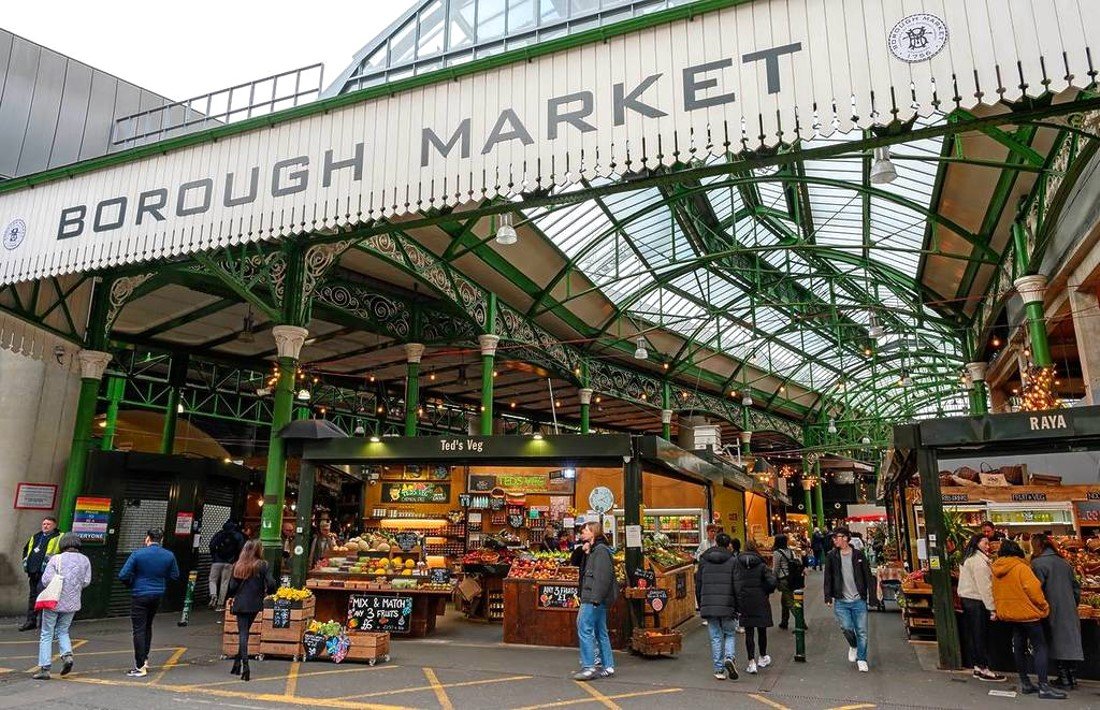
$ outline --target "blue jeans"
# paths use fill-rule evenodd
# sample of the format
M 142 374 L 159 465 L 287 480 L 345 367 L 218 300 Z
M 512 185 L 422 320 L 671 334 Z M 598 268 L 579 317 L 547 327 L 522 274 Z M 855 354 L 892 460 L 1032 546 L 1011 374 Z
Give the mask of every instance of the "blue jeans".
M 836 618 L 843 630 L 854 633 L 856 638 L 857 660 L 862 661 L 867 661 L 868 619 L 868 611 L 867 602 L 860 599 L 849 601 L 838 599 L 834 599 L 833 605 Z
M 61 656 L 72 655 L 72 647 L 69 630 L 76 612 L 57 612 L 50 610 L 42 610 L 41 615 L 41 628 L 39 646 L 39 666 L 47 669 L 51 666 L 53 642 L 55 634 L 59 642 Z
M 735 644 L 737 633 L 737 621 L 732 617 L 721 618 L 712 617 L 707 619 L 707 627 L 710 638 L 713 664 L 716 672 L 724 670 L 724 661 L 728 659 L 735 660 Z
M 596 666 L 597 654 L 605 669 L 614 669 L 614 659 L 607 624 L 607 606 L 582 603 L 577 618 L 577 628 L 579 643 L 580 660 L 582 668 L 592 668 Z

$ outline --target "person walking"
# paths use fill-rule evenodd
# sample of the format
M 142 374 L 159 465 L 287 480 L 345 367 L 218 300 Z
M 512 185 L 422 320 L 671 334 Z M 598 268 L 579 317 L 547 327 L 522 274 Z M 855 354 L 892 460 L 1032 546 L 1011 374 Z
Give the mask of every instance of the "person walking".
M 1041 586 L 1045 597 L 1050 607 L 1050 613 L 1044 625 L 1050 656 L 1057 663 L 1058 677 L 1050 684 L 1056 688 L 1067 691 L 1076 687 L 1076 663 L 1084 660 L 1080 620 L 1076 607 L 1080 602 L 1080 585 L 1071 566 L 1060 553 L 1048 535 L 1040 533 L 1032 536 L 1031 541 L 1032 554 L 1031 567 Z
M 735 619 L 737 608 L 734 590 L 734 567 L 737 559 L 731 551 L 731 537 L 723 532 L 716 535 L 715 545 L 700 556 L 695 576 L 696 600 L 700 614 L 706 622 L 711 644 L 714 678 L 721 680 L 736 680 L 738 676 L 735 661 L 736 623 Z
M 777 588 L 781 596 L 781 620 L 777 628 L 785 630 L 789 628 L 789 622 L 794 604 L 794 590 L 804 588 L 804 568 L 800 556 L 794 551 L 789 548 L 787 534 L 775 535 L 773 547 L 773 571 L 777 580 Z
M 231 670 L 231 674 L 240 676 L 242 681 L 250 681 L 250 675 L 248 645 L 250 630 L 257 616 L 262 610 L 265 596 L 275 591 L 277 584 L 263 555 L 263 548 L 260 541 L 249 541 L 245 545 L 231 571 L 231 578 L 228 588 L 228 598 L 232 599 L 232 613 L 236 616 L 239 638 L 238 652 Z
M 209 545 L 211 557 L 211 566 L 209 576 L 209 607 L 223 612 L 227 593 L 234 565 L 246 541 L 237 524 L 231 520 L 224 523 L 222 529 L 213 536 Z
M 151 646 L 153 621 L 169 581 L 177 581 L 180 575 L 175 555 L 162 547 L 164 531 L 158 527 L 147 531 L 144 547 L 134 551 L 128 558 L 119 574 L 119 579 L 131 589 L 131 617 L 135 665 L 126 675 L 130 677 L 143 677 L 147 675 L 147 662 Z
M 39 644 L 39 668 L 32 678 L 38 680 L 49 680 L 52 663 L 54 638 L 57 639 L 63 665 L 60 675 L 65 676 L 69 674 L 74 664 L 73 649 L 69 631 L 74 616 L 81 608 L 82 591 L 91 583 L 91 564 L 87 557 L 81 553 L 81 541 L 77 535 L 69 533 L 60 537 L 58 545 L 60 553 L 51 557 L 42 574 L 42 583 L 48 586 L 57 574 L 62 578 L 61 594 L 54 609 L 42 609 L 41 614 L 41 630 Z
M 962 605 L 964 628 L 975 679 L 988 682 L 1004 682 L 1005 676 L 994 672 L 989 668 L 988 651 L 990 622 L 997 619 L 992 589 L 992 574 L 989 539 L 981 534 L 974 534 L 964 550 L 958 589 Z
M 43 571 L 49 559 L 59 552 L 59 542 L 61 534 L 57 527 L 57 519 L 51 516 L 42 519 L 39 531 L 32 535 L 24 545 L 22 557 L 23 568 L 28 580 L 29 594 L 26 621 L 19 627 L 19 631 L 29 631 L 38 627 L 38 613 L 35 609 L 37 597 L 42 587 L 42 579 Z
M 777 582 L 774 574 L 760 555 L 756 540 L 747 540 L 745 550 L 736 559 L 733 578 L 736 606 L 740 616 L 740 626 L 745 629 L 745 643 L 748 660 L 746 673 L 753 674 L 771 664 L 771 659 L 767 652 L 767 629 L 774 624 L 768 596 L 776 590 Z
M 868 594 L 873 582 L 870 566 L 865 555 L 850 545 L 850 533 L 844 528 L 837 528 L 833 534 L 834 548 L 825 556 L 823 581 L 825 604 L 833 607 L 834 615 L 840 625 L 849 644 L 848 661 L 857 663 L 859 672 L 868 672 Z
M 601 523 L 588 521 L 581 530 L 582 540 L 588 547 L 580 579 L 580 608 L 577 619 L 580 658 L 582 669 L 573 675 L 573 680 L 586 681 L 614 675 L 614 659 L 607 624 L 608 609 L 614 602 L 618 595 L 611 552 L 605 543 Z M 602 662 L 597 666 L 597 658 Z
M 1048 648 L 1042 622 L 1050 613 L 1050 607 L 1043 593 L 1040 582 L 1026 561 L 1024 551 L 1015 541 L 1002 540 L 997 558 L 992 564 L 994 602 L 999 619 L 1010 624 L 1013 632 L 1013 655 L 1020 682 L 1020 692 L 1024 694 L 1038 693 L 1040 699 L 1065 699 L 1067 694 L 1050 686 L 1048 682 Z M 1027 650 L 1030 645 L 1038 686 L 1032 684 L 1027 672 Z
M 814 558 L 814 565 L 813 567 L 815 571 L 820 571 L 824 563 L 824 559 L 826 552 L 826 538 L 820 529 L 815 527 L 811 539 L 811 548 Z

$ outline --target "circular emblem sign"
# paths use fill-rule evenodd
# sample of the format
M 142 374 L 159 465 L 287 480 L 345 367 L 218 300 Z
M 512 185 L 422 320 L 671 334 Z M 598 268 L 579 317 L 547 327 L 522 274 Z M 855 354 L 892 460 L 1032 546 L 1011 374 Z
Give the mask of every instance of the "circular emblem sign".
M 13 250 L 20 246 L 26 237 L 27 231 L 27 226 L 23 219 L 13 219 L 6 227 L 3 236 L 3 247 L 8 250 Z
M 609 488 L 602 486 L 598 486 L 591 491 L 589 497 L 589 504 L 593 510 L 601 514 L 605 513 L 612 509 L 614 505 L 614 494 Z
M 919 13 L 904 18 L 894 26 L 889 35 L 888 42 L 891 53 L 900 60 L 910 63 L 916 63 L 929 60 L 938 54 L 946 45 L 948 38 L 948 31 L 945 22 L 937 16 L 925 13 Z

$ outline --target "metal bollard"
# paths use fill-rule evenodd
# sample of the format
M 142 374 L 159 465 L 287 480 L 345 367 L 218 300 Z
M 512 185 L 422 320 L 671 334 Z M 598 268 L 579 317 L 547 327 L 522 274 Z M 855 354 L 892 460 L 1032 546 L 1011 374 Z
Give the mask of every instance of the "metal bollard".
M 184 627 L 188 625 L 189 619 L 193 604 L 193 597 L 197 579 L 197 571 L 193 570 L 188 574 L 188 579 L 183 607 L 180 620 L 176 623 L 180 627 Z
M 794 618 L 795 627 L 793 632 L 795 641 L 795 653 L 794 660 L 797 662 L 806 662 L 805 645 L 805 636 L 806 630 L 804 612 L 804 589 L 795 589 L 793 593 L 794 602 L 791 610 Z

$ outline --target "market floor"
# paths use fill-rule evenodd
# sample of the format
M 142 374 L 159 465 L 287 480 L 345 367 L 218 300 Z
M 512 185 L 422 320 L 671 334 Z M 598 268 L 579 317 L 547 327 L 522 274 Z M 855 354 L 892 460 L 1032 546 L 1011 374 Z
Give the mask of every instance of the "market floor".
M 876 708 L 1018 708 L 1049 706 L 1031 698 L 990 697 L 988 690 L 1013 690 L 1012 683 L 992 685 L 928 669 L 934 662 L 934 646 L 919 647 L 906 644 L 897 613 L 871 614 L 871 674 L 860 674 L 846 659 L 846 646 L 826 607 L 815 594 L 808 602 L 808 663 L 794 663 L 792 635 L 773 628 L 769 641 L 774 664 L 755 676 L 744 674 L 735 682 L 715 681 L 711 675 L 707 634 L 697 621 L 685 625 L 684 653 L 675 659 L 646 660 L 623 654 L 617 658 L 617 678 L 583 685 L 567 679 L 576 666 L 575 650 L 502 645 L 499 626 L 476 625 L 448 616 L 432 639 L 396 641 L 391 647 L 392 662 L 375 665 L 300 663 L 271 659 L 253 663 L 253 681 L 246 684 L 228 675 L 228 662 L 220 660 L 220 629 L 211 613 L 198 613 L 187 628 L 177 628 L 174 614 L 158 618 L 148 678 L 133 681 L 123 676 L 131 661 L 128 620 L 119 619 L 75 624 L 77 668 L 68 678 L 44 682 L 30 680 L 29 673 L 36 663 L 36 640 L 9 627 L 0 628 L 0 708 L 93 708 L 107 710 L 222 707 L 237 708 L 521 708 L 738 708 L 806 710 L 856 710 Z M 1088 685 L 1056 707 L 1100 708 L 1100 685 Z M 821 577 L 811 576 L 812 589 Z

